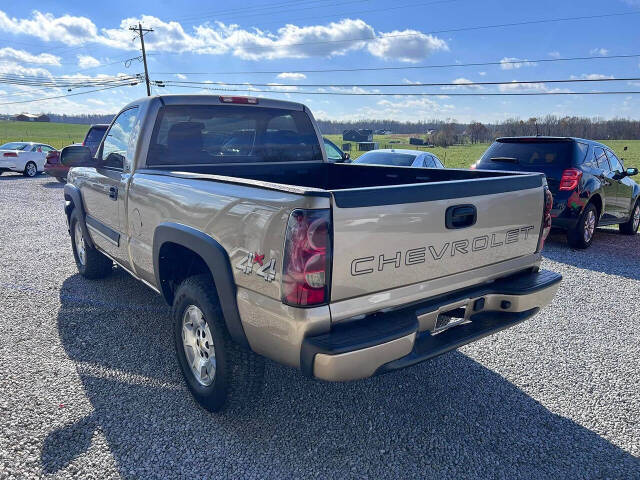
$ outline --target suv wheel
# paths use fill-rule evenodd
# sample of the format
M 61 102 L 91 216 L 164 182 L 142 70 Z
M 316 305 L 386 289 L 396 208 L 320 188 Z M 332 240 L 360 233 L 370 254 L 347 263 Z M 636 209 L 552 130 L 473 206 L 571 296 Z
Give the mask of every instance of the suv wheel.
M 586 249 L 591 245 L 596 229 L 598 222 L 598 212 L 596 208 L 593 204 L 589 203 L 584 209 L 578 220 L 577 225 L 571 230 L 567 234 L 568 241 L 571 246 L 578 249 Z
M 71 215 L 70 221 L 70 225 L 72 248 L 77 267 L 80 274 L 86 278 L 93 279 L 103 278 L 111 274 L 113 266 L 113 261 L 87 243 L 84 237 L 80 216 L 75 208 Z
M 631 212 L 630 220 L 626 222 L 619 225 L 619 229 L 621 233 L 628 235 L 635 235 L 640 225 L 640 200 L 638 200 L 635 205 Z
M 37 172 L 37 167 L 35 163 L 31 161 L 29 161 L 25 166 L 25 168 L 23 174 L 28 177 L 33 177 L 37 175 L 38 171 Z
M 208 411 L 215 412 L 228 408 L 239 409 L 245 405 L 260 392 L 263 383 L 264 361 L 260 356 L 234 342 L 227 331 L 213 283 L 208 275 L 199 275 L 186 279 L 178 288 L 172 310 L 176 355 L 188 388 L 198 403 Z

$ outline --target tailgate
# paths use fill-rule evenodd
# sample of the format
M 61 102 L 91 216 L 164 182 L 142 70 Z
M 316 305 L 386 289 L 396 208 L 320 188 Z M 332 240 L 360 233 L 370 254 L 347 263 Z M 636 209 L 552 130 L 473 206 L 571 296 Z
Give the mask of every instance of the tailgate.
M 543 207 L 543 176 L 535 174 L 502 177 L 332 191 L 333 254 L 331 302 L 382 291 L 455 274 L 530 254 L 536 252 L 541 226 Z M 454 216 L 447 226 L 447 212 Z M 475 223 L 470 216 L 475 212 Z

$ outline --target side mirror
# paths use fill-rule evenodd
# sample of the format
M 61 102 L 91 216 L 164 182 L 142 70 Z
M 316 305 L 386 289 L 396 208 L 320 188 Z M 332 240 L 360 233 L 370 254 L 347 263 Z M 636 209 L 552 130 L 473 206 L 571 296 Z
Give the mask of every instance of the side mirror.
M 350 163 L 350 154 L 347 152 L 343 152 L 342 157 L 343 162 L 346 163 Z
M 638 169 L 636 168 L 627 168 L 625 172 L 626 174 L 626 176 L 633 176 L 638 174 Z
M 96 161 L 92 156 L 90 149 L 85 146 L 68 146 L 63 148 L 60 154 L 60 163 L 68 167 L 92 167 L 96 165 Z

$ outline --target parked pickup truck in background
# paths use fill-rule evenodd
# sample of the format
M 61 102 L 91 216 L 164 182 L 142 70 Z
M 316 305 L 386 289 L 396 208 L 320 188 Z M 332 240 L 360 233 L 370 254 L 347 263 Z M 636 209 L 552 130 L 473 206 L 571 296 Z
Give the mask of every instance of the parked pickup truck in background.
M 551 197 L 542 174 L 335 164 L 327 162 L 322 138 L 310 111 L 302 104 L 246 97 L 168 95 L 141 99 L 126 106 L 112 122 L 94 159 L 86 147 L 72 146 L 61 151 L 62 162 L 72 167 L 63 194 L 75 260 L 81 274 L 91 279 L 109 275 L 114 262 L 164 297 L 172 307 L 177 357 L 187 384 L 197 401 L 211 411 L 242 404 L 262 386 L 263 356 L 300 369 L 307 376 L 339 382 L 363 378 L 413 365 L 528 319 L 552 300 L 562 276 L 540 269 L 541 250 L 550 225 Z

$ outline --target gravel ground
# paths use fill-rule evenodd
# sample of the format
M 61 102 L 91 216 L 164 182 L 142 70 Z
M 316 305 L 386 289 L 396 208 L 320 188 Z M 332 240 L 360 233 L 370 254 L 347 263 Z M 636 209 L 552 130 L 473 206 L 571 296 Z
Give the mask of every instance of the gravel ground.
M 294 370 L 268 363 L 264 396 L 243 416 L 211 415 L 198 408 L 182 383 L 171 342 L 169 312 L 160 297 L 119 270 L 104 281 L 86 281 L 76 273 L 63 215 L 61 186 L 45 177 L 30 179 L 6 174 L 0 178 L 0 288 L 0 478 L 58 477 L 63 478 L 311 478 L 640 478 L 640 316 L 638 300 L 640 289 L 640 240 L 600 230 L 590 251 L 572 251 L 558 235 L 546 244 L 544 267 L 563 273 L 565 279 L 552 306 L 525 323 L 427 363 L 394 374 L 348 384 L 332 384 L 308 380 Z

